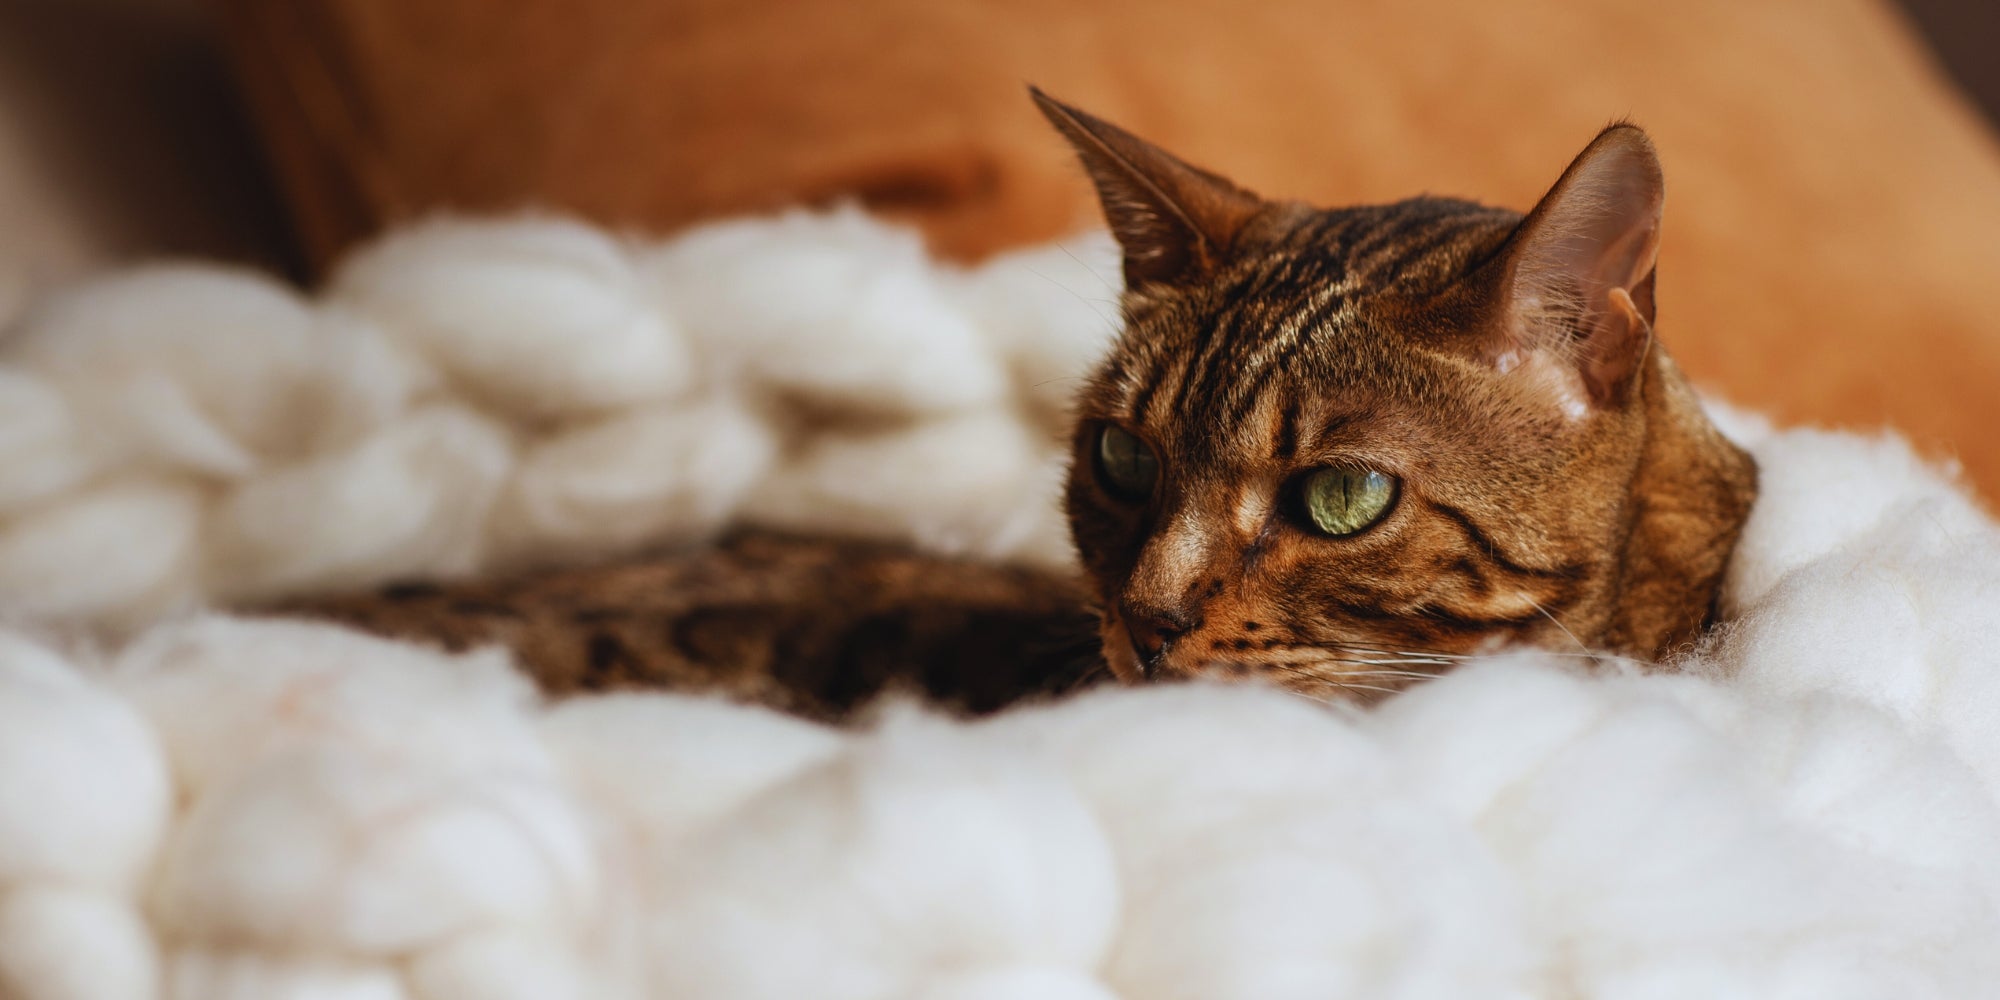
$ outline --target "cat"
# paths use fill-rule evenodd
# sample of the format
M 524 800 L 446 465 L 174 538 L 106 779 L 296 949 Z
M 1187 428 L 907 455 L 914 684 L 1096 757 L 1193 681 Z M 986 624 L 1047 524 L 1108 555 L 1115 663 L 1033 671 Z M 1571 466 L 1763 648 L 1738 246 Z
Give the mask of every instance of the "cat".
M 1388 205 L 1329 210 L 1262 198 L 1034 89 L 1034 101 L 1080 155 L 1123 252 L 1125 333 L 1080 394 L 1066 503 L 1077 547 L 1099 605 L 1104 656 L 1120 679 L 1252 674 L 1316 696 L 1381 693 L 1470 655 L 1520 643 L 1656 661 L 1692 643 L 1714 615 L 1720 580 L 1756 494 L 1755 463 L 1716 429 L 1652 331 L 1664 178 L 1645 132 L 1622 121 L 1600 131 L 1527 215 L 1429 196 Z
M 1476 655 L 1517 644 L 1659 662 L 1693 643 L 1714 618 L 1720 579 L 1757 491 L 1755 463 L 1717 431 L 1653 332 L 1663 178 L 1651 141 L 1630 123 L 1604 128 L 1527 215 L 1436 196 L 1330 211 L 1262 197 L 1031 88 L 1032 99 L 1079 155 L 1122 252 L 1124 330 L 1078 396 L 1065 503 L 1083 579 L 995 567 L 865 543 L 756 534 L 633 563 L 484 583 L 411 585 L 289 609 L 453 647 L 504 641 L 552 693 L 630 685 L 709 690 L 836 718 L 888 687 L 904 687 L 978 711 L 1111 675 L 1125 682 L 1204 677 L 1256 678 L 1316 697 L 1369 702 Z

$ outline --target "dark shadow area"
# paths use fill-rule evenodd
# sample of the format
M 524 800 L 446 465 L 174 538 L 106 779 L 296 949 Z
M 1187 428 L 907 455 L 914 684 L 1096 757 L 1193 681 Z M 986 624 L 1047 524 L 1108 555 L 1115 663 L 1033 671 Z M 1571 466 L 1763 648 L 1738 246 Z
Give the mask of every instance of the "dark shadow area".
M 38 161 L 57 176 L 98 244 L 116 256 L 193 255 L 282 268 L 296 275 L 279 202 L 234 89 L 214 26 L 201 4 L 163 0 L 0 0 L 0 84 L 18 96 L 19 123 Z
M 1989 122 L 2000 122 L 2000 51 L 2000 3 L 1995 0 L 1902 0 L 1902 5 L 1949 74 L 1985 113 Z

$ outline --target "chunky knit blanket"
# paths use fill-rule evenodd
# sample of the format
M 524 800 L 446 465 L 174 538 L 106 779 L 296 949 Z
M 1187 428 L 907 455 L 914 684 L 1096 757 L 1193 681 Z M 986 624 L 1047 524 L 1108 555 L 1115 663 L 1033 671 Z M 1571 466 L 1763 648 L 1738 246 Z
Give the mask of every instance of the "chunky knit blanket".
M 1726 584 L 1727 625 L 1676 674 L 1640 673 L 1552 653 L 1495 656 L 1360 713 L 1247 686 L 1108 690 L 969 723 L 897 703 L 848 731 L 692 696 L 624 694 L 543 702 L 499 650 L 454 657 L 318 625 L 226 617 L 204 609 L 398 578 L 545 564 L 702 536 L 737 522 L 895 537 L 940 550 L 1058 565 L 1069 557 L 1055 504 L 1064 396 L 1115 326 L 1115 259 L 1101 236 L 958 270 L 929 260 L 914 237 L 849 212 L 727 223 L 649 244 L 554 220 L 430 223 L 363 250 L 311 298 L 254 274 L 202 266 L 146 267 L 43 298 L 0 342 L 0 875 L 0 996 L 25 1000 L 521 1000 L 677 998 L 996 1000 L 1916 998 L 1995 996 L 2000 960 L 2000 531 L 1950 480 L 1895 439 L 1773 428 L 1721 414 L 1763 466 L 1763 493 Z

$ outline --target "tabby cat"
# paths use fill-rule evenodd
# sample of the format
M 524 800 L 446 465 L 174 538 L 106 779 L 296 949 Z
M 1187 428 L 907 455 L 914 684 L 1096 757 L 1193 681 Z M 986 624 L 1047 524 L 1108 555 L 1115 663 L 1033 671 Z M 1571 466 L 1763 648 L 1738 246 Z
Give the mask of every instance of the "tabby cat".
M 1261 678 L 1315 696 L 1371 700 L 1473 655 L 1516 643 L 1661 661 L 1692 642 L 1714 615 L 1718 583 L 1755 495 L 1754 463 L 1715 430 L 1653 332 L 1663 176 L 1649 139 L 1629 123 L 1603 129 L 1527 216 L 1442 197 L 1328 211 L 1260 197 L 1035 90 L 1034 101 L 1080 154 L 1123 252 L 1125 331 L 1079 395 L 1066 507 L 1085 574 L 1082 582 L 850 542 L 753 535 L 640 563 L 490 583 L 406 587 L 303 609 L 403 637 L 511 644 L 551 691 L 638 683 L 719 690 L 817 715 L 837 715 L 889 685 L 909 686 L 978 710 L 1108 672 L 1125 681 L 1212 676 Z

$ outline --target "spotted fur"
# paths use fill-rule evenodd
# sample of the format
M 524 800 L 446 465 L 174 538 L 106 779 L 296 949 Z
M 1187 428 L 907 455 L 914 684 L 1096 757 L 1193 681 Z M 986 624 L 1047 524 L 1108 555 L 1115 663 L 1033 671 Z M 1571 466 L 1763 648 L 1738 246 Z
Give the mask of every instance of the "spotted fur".
M 300 602 L 270 610 L 337 621 L 378 633 L 462 650 L 482 646 L 508 646 L 545 692 L 556 696 L 644 687 L 703 692 L 767 704 L 812 717 L 836 719 L 885 692 L 897 691 L 978 713 L 1027 697 L 1056 693 L 1087 681 L 1101 668 L 1085 596 L 1077 582 L 1066 576 L 917 553 L 903 546 L 747 531 L 710 544 L 602 565 L 479 581 L 411 582 L 369 593 Z

